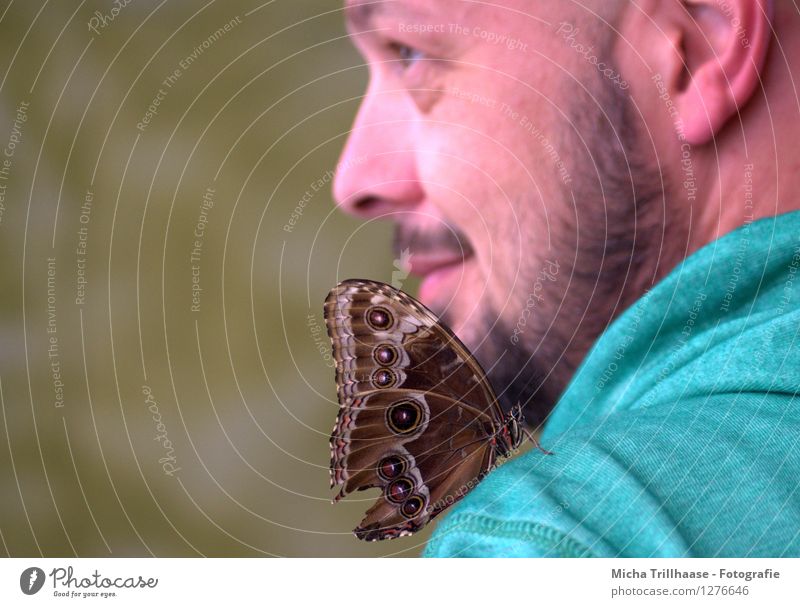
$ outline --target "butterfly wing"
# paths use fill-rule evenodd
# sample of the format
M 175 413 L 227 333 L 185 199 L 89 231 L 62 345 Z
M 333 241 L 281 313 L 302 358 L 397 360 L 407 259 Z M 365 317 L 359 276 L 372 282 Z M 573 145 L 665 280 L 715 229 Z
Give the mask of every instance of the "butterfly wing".
M 351 491 L 379 487 L 383 493 L 354 532 L 362 539 L 383 539 L 413 533 L 471 489 L 496 462 L 495 438 L 503 423 L 503 414 L 484 372 L 463 344 L 427 308 L 400 291 L 382 283 L 363 280 L 346 280 L 331 291 L 325 303 L 325 317 L 336 363 L 336 379 L 340 410 L 331 439 L 331 484 L 340 488 L 336 501 Z

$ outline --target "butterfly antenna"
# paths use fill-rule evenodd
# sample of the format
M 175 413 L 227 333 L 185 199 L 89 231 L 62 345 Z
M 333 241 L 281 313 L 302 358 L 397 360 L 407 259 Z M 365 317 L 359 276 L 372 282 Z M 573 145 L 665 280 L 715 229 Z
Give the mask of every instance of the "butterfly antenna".
M 528 429 L 522 426 L 521 427 L 522 431 L 524 432 L 527 437 L 533 444 L 536 448 L 542 452 L 547 455 L 554 455 L 554 453 L 543 448 L 538 441 Z

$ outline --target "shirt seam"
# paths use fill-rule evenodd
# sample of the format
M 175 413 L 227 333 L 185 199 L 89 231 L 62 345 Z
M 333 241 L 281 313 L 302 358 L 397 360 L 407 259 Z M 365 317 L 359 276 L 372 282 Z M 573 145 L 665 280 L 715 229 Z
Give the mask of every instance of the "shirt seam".
M 544 552 L 551 552 L 558 556 L 570 558 L 589 557 L 593 556 L 589 549 L 563 532 L 544 524 L 518 520 L 506 521 L 483 515 L 451 515 L 448 521 L 437 530 L 437 536 L 442 539 L 450 530 L 465 533 L 472 533 L 497 538 L 521 540 L 535 545 Z M 440 541 L 437 537 L 436 544 Z

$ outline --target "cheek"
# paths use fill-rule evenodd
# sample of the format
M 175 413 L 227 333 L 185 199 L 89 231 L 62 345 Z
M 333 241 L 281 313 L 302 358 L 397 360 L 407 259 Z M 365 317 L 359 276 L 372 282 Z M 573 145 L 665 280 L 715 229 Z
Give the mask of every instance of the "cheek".
M 475 251 L 451 305 L 452 317 L 469 332 L 470 322 L 488 308 L 513 325 L 531 290 L 530 284 L 550 250 L 551 242 L 569 240 L 570 235 L 557 234 L 559 226 L 568 225 L 572 212 L 572 203 L 552 158 L 552 149 L 574 175 L 568 152 L 559 141 L 563 139 L 558 129 L 570 128 L 542 96 L 503 77 L 491 78 L 477 87 L 468 83 L 489 73 L 485 71 L 473 77 L 462 75 L 443 85 L 448 92 L 439 99 L 434 110 L 420 121 L 417 136 L 421 153 L 418 168 L 430 200 L 452 224 L 466 234 Z
M 518 246 L 521 242 L 515 225 L 517 210 L 524 193 L 530 190 L 522 163 L 525 159 L 516 160 L 506 145 L 507 133 L 499 133 L 499 126 L 490 129 L 491 109 L 472 107 L 459 107 L 464 103 L 450 103 L 451 112 L 445 112 L 452 117 L 446 121 L 430 118 L 426 129 L 424 158 L 420 163 L 420 171 L 427 186 L 427 193 L 454 224 L 467 233 L 483 264 L 489 263 L 491 252 L 489 244 L 499 247 L 496 241 L 500 235 Z
M 431 139 L 435 153 L 428 154 L 421 164 L 425 171 L 426 190 L 431 199 L 452 224 L 465 233 L 476 252 L 470 268 L 478 274 L 464 277 L 465 298 L 475 302 L 474 287 L 479 286 L 480 298 L 496 310 L 517 309 L 516 299 L 526 296 L 525 278 L 530 275 L 529 266 L 538 264 L 547 251 L 550 214 L 554 211 L 543 202 L 548 199 L 553 206 L 557 195 L 545 194 L 547 184 L 539 171 L 543 171 L 542 162 L 533 158 L 528 142 L 516 142 L 520 149 L 513 154 L 507 144 L 516 134 L 512 128 L 504 133 L 497 133 L 494 142 L 490 137 L 461 126 L 438 124 Z

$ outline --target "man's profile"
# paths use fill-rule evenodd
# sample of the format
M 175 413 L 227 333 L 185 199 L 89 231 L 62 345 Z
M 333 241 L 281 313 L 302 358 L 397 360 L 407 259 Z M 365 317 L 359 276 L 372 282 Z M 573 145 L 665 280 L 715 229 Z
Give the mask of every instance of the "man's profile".
M 430 556 L 800 556 L 799 440 L 800 336 L 800 176 L 795 149 L 800 132 L 800 104 L 795 83 L 800 71 L 800 15 L 792 3 L 766 0 L 531 1 L 415 0 L 347 0 L 345 10 L 351 38 L 370 67 L 370 82 L 341 158 L 333 193 L 342 210 L 365 219 L 380 218 L 394 222 L 396 253 L 408 256 L 412 273 L 422 278 L 418 298 L 443 318 L 481 361 L 506 409 L 521 401 L 527 421 L 544 425 L 544 443 L 558 458 L 521 457 L 494 472 L 441 521 L 426 551 Z

